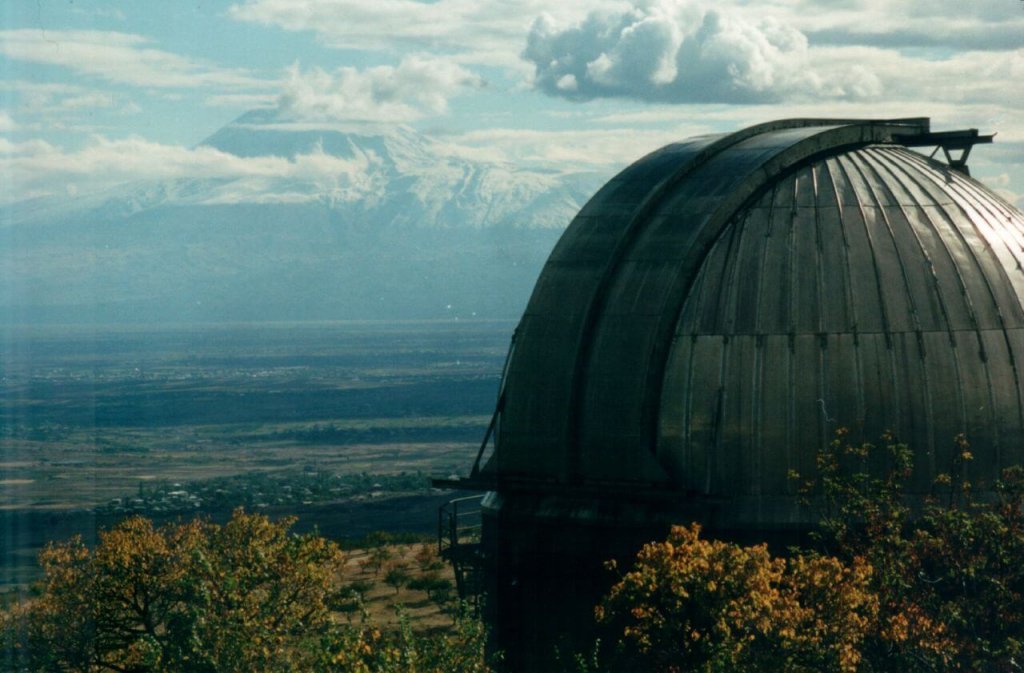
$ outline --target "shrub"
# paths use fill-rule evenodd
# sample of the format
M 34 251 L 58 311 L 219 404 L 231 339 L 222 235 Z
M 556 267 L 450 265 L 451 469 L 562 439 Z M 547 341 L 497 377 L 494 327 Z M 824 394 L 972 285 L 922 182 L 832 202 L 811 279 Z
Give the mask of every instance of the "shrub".
M 984 499 L 964 476 L 973 457 L 965 437 L 955 438 L 948 471 L 937 476 L 931 495 L 917 501 L 906 496 L 905 483 L 913 473 L 911 450 L 887 435 L 880 446 L 848 443 L 844 429 L 817 455 L 817 474 L 800 482 L 805 504 L 822 507 L 818 550 L 795 550 L 786 558 L 773 557 L 764 546 L 747 547 L 701 539 L 699 526 L 675 527 L 665 542 L 647 544 L 597 609 L 597 619 L 612 630 L 614 647 L 598 648 L 589 661 L 577 656 L 580 670 L 704 672 L 733 671 L 906 671 L 910 672 L 971 671 L 998 673 L 1021 670 L 1024 659 L 1024 511 L 1024 469 L 1006 469 Z
M 638 554 L 636 564 L 613 588 L 596 611 L 598 621 L 612 626 L 621 635 L 610 670 L 661 671 L 856 671 L 860 661 L 860 645 L 875 623 L 878 607 L 876 598 L 868 589 L 871 569 L 860 561 L 848 567 L 833 558 L 811 555 L 786 560 L 772 557 L 764 545 L 748 547 L 700 538 L 700 526 L 674 527 L 665 542 L 647 544 Z
M 278 522 L 237 510 L 223 527 L 201 520 L 155 528 L 150 521 L 135 515 L 101 534 L 98 544 L 90 550 L 77 538 L 48 546 L 40 556 L 44 574 L 33 598 L 0 611 L 0 665 L 4 670 L 37 672 L 202 673 L 321 671 L 353 673 L 485 673 L 490 670 L 483 655 L 484 631 L 479 620 L 462 611 L 449 632 L 431 635 L 414 635 L 405 619 L 397 632 L 386 633 L 371 623 L 361 607 L 361 596 L 370 586 L 364 583 L 343 584 L 344 559 L 336 544 L 315 535 L 290 534 L 291 518 Z

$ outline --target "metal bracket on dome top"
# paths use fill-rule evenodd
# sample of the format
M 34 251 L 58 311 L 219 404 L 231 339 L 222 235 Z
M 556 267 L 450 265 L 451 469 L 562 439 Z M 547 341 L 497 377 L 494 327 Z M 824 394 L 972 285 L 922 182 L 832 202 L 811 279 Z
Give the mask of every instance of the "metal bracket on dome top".
M 993 142 L 994 134 L 982 136 L 976 128 L 956 131 L 932 132 L 917 134 L 897 134 L 893 136 L 893 141 L 907 147 L 936 147 L 928 157 L 932 158 L 941 149 L 950 168 L 966 175 L 971 175 L 966 163 L 971 150 L 975 144 L 988 144 Z

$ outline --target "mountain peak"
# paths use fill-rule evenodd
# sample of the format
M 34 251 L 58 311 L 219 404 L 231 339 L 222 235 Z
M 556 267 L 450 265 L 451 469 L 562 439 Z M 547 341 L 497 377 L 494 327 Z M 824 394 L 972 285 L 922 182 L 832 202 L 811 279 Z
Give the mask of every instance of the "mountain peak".
M 9 217 L 0 267 L 7 271 L 8 293 L 0 299 L 0 321 L 83 321 L 279 320 L 392 318 L 513 317 L 522 310 L 539 268 L 560 233 L 598 185 L 600 176 L 536 171 L 461 157 L 436 141 L 409 128 L 362 124 L 326 127 L 283 120 L 274 111 L 258 110 L 244 114 L 193 148 L 173 179 L 140 181 L 86 197 L 25 204 L 24 216 Z

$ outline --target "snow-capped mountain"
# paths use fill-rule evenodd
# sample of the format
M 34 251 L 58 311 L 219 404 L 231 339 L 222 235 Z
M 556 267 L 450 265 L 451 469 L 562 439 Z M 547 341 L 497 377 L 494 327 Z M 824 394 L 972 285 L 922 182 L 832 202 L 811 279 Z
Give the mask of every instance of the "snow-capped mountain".
M 402 127 L 383 133 L 363 129 L 327 130 L 280 123 L 271 111 L 254 111 L 239 118 L 194 148 L 194 154 L 211 160 L 197 165 L 194 176 L 126 185 L 98 194 L 67 199 L 39 199 L 7 207 L 0 233 L 3 290 L 0 294 L 0 322 L 262 320 L 470 317 L 515 317 L 522 310 L 538 271 L 558 236 L 604 177 L 596 174 L 567 174 L 471 160 L 439 142 Z M 230 170 L 210 171 L 208 165 L 228 166 Z

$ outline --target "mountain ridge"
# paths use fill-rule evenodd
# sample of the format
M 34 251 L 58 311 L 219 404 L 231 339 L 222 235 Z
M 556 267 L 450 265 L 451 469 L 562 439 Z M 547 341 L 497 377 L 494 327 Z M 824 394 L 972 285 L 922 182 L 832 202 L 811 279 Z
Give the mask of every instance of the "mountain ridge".
M 199 175 L 130 184 L 74 199 L 24 202 L 8 208 L 0 236 L 4 246 L 0 322 L 179 322 L 248 320 L 409 319 L 457 317 L 517 317 L 525 305 L 537 273 L 562 230 L 602 180 L 598 175 L 521 169 L 442 154 L 439 144 L 403 126 L 384 134 L 291 128 L 263 112 L 247 113 L 205 139 L 195 149 L 240 165 L 238 175 Z

